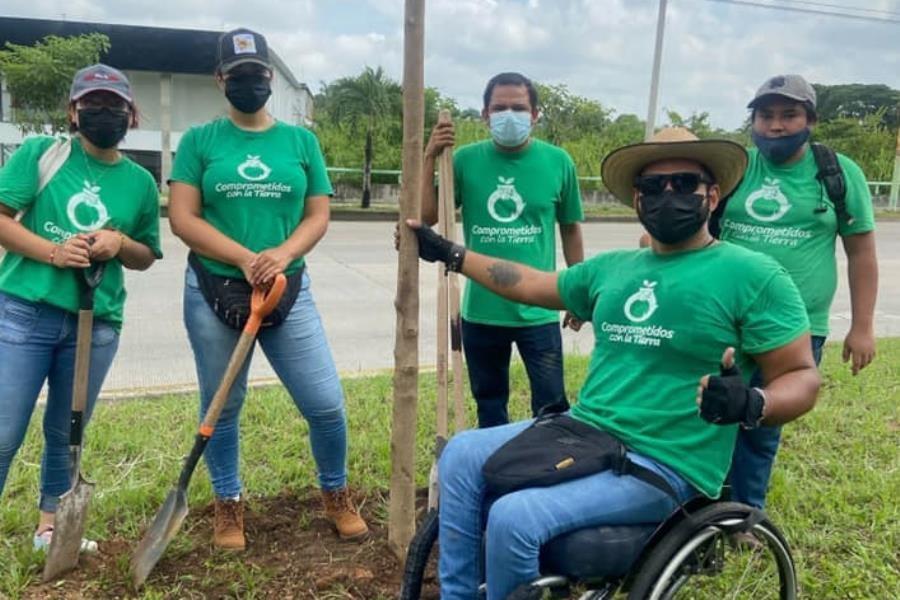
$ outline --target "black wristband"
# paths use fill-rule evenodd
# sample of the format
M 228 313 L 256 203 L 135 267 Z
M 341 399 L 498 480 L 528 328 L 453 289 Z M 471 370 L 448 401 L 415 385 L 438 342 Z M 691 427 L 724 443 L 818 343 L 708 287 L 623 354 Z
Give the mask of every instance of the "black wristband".
M 765 392 L 760 388 L 755 387 L 748 390 L 747 398 L 746 413 L 744 418 L 740 424 L 741 427 L 746 430 L 756 429 L 761 425 L 765 415 L 766 397 Z
M 461 272 L 465 256 L 466 248 L 458 244 L 453 244 L 450 250 L 446 265 L 448 271 L 457 272 L 457 273 Z

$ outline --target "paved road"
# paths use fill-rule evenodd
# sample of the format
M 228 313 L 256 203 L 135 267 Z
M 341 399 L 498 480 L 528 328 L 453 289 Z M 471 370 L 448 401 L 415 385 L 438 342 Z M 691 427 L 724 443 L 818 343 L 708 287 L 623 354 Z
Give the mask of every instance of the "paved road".
M 391 245 L 393 223 L 384 222 L 333 222 L 326 237 L 309 258 L 314 293 L 340 372 L 348 374 L 392 367 L 395 313 L 393 304 L 396 286 L 397 257 Z M 126 322 L 117 359 L 106 382 L 105 393 L 120 395 L 128 390 L 188 387 L 195 385 L 196 376 L 181 316 L 183 271 L 186 255 L 185 247 L 168 231 L 168 221 L 162 223 L 165 258 L 145 273 L 129 273 L 127 280 L 129 295 L 126 311 Z M 900 222 L 879 223 L 878 242 L 881 276 L 876 326 L 878 336 L 900 336 Z M 424 365 L 435 363 L 435 266 L 423 265 L 420 273 L 421 325 L 420 363 Z M 640 227 L 635 223 L 591 223 L 584 226 L 587 256 L 608 249 L 634 246 Z M 846 287 L 845 260 L 840 259 L 841 283 L 831 317 L 832 339 L 842 338 L 849 326 L 849 295 Z M 586 326 L 580 333 L 565 332 L 564 343 L 567 352 L 588 353 L 592 346 L 592 331 Z M 257 352 L 250 372 L 253 379 L 271 378 L 273 374 L 262 353 Z

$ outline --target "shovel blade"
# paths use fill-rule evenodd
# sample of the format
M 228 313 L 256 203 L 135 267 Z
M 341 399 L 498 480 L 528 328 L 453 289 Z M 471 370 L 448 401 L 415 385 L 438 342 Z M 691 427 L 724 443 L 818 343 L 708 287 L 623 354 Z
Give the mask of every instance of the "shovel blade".
M 54 527 L 50 545 L 47 554 L 42 579 L 47 582 L 57 578 L 77 566 L 82 540 L 86 526 L 86 520 L 89 502 L 95 485 L 86 481 L 79 472 L 75 485 L 61 497 L 54 520 Z
M 185 490 L 176 487 L 168 495 L 134 553 L 131 562 L 131 572 L 133 584 L 136 590 L 143 584 L 162 555 L 170 541 L 174 538 L 188 513 L 188 504 Z

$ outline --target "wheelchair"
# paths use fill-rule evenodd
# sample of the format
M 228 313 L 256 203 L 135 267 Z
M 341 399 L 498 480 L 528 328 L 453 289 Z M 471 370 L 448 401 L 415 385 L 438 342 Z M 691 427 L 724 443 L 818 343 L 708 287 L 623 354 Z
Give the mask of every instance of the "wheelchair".
M 540 578 L 517 588 L 508 600 L 529 600 L 543 598 L 569 598 L 576 592 L 581 600 L 606 600 L 625 593 L 628 600 L 686 600 L 767 599 L 794 600 L 799 592 L 795 566 L 787 540 L 762 511 L 739 503 L 696 498 L 675 510 L 662 524 L 592 527 L 568 532 L 549 541 L 540 549 Z M 438 536 L 438 511 L 432 508 L 426 514 L 409 547 L 400 594 L 400 600 L 417 600 L 421 597 L 427 569 L 432 560 Z

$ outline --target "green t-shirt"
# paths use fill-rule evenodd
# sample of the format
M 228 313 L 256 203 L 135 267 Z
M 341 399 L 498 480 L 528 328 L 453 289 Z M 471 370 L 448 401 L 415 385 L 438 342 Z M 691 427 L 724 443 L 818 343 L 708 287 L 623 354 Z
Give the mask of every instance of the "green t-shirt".
M 782 347 L 808 331 L 809 324 L 800 295 L 785 271 L 772 259 L 726 242 L 707 248 L 660 256 L 649 249 L 606 252 L 560 273 L 558 289 L 566 307 L 582 320 L 591 320 L 595 334 L 595 344 L 586 378 L 572 416 L 613 434 L 632 449 L 672 468 L 709 498 L 718 496 L 730 465 L 737 427 L 713 425 L 699 417 L 695 393 L 701 376 L 718 372 L 723 351 L 731 345 L 736 350 L 735 359 L 748 380 L 753 367 L 750 356 Z
M 454 176 L 456 204 L 461 210 L 465 244 L 467 248 L 490 256 L 512 260 L 545 271 L 554 271 L 556 267 L 556 223 L 569 224 L 583 220 L 582 204 L 574 163 L 566 150 L 533 138 L 531 143 L 520 152 L 508 153 L 498 151 L 491 139 L 459 148 L 454 155 Z M 558 321 L 558 313 L 547 309 L 515 303 L 500 297 L 477 283 L 469 280 L 465 290 L 461 312 L 466 320 L 482 324 L 508 326 L 538 325 Z
M 829 329 L 829 311 L 837 286 L 837 267 L 835 251 L 836 235 L 849 236 L 875 230 L 871 196 L 862 171 L 850 158 L 837 154 L 846 179 L 846 207 L 854 220 L 851 224 L 839 223 L 833 205 L 824 187 L 816 178 L 818 171 L 812 150 L 808 150 L 800 161 L 789 166 L 779 166 L 766 159 L 754 148 L 749 151 L 749 164 L 742 182 L 728 202 L 721 221 L 721 238 L 771 256 L 784 266 L 799 289 L 808 311 L 812 335 L 827 336 Z
M 333 194 L 319 145 L 315 135 L 307 129 L 278 121 L 267 130 L 258 132 L 242 130 L 225 117 L 199 126 L 190 128 L 181 139 L 174 162 L 172 180 L 192 185 L 202 192 L 202 217 L 228 237 L 255 253 L 280 245 L 293 233 L 303 218 L 306 197 Z M 243 277 L 242 271 L 237 267 L 200 256 L 203 264 L 213 273 L 224 276 Z M 303 257 L 289 264 L 285 274 L 294 273 L 305 262 Z
M 0 203 L 22 212 L 21 223 L 28 230 L 55 243 L 62 243 L 75 235 L 105 228 L 116 229 L 150 248 L 158 258 L 162 256 L 159 239 L 159 197 L 155 180 L 147 170 L 125 157 L 112 165 L 99 161 L 84 152 L 77 137 L 73 138 L 70 156 L 38 195 L 38 161 L 55 140 L 51 137 L 40 136 L 27 139 L 0 171 Z M 46 303 L 71 312 L 77 312 L 80 286 L 79 273 L 72 269 L 63 269 L 7 251 L 0 266 L 0 290 L 28 301 Z M 126 294 L 122 264 L 116 257 L 107 262 L 102 282 L 94 293 L 94 318 L 110 321 L 117 329 L 121 327 Z

